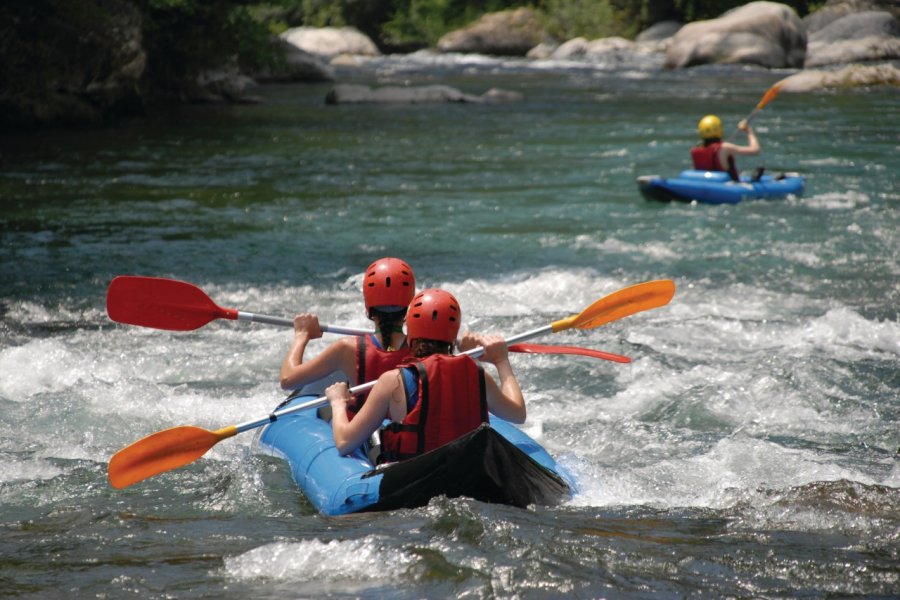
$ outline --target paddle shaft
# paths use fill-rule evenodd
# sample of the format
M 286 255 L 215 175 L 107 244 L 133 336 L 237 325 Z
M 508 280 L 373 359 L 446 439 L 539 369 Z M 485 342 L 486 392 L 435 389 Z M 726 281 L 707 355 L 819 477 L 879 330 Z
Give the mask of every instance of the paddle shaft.
M 235 425 L 235 433 L 239 433 L 260 427 L 274 421 L 283 416 L 304 410 L 319 407 L 328 403 L 327 395 L 290 407 L 275 411 L 265 418 L 258 419 Z M 507 344 L 512 344 L 541 336 L 552 331 L 552 325 L 548 325 L 512 336 L 506 340 Z M 375 385 L 376 381 L 371 381 L 350 388 L 349 393 L 355 394 L 368 391 Z M 482 355 L 485 351 L 483 347 L 477 347 L 460 354 L 476 358 Z
M 236 318 L 237 320 L 281 326 L 286 327 L 294 327 L 293 319 L 263 315 L 242 311 L 236 311 Z M 366 329 L 320 324 L 320 329 L 324 332 L 348 335 L 356 335 L 361 336 L 373 333 L 373 331 Z

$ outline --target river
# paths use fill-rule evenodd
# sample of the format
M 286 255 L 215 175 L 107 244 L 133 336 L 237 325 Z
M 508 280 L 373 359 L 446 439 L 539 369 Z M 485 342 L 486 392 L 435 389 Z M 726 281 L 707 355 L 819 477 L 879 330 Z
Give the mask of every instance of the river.
M 7 135 L 0 142 L 0 596 L 23 598 L 428 598 L 897 597 L 900 573 L 900 103 L 896 88 L 778 96 L 754 120 L 764 152 L 738 166 L 797 171 L 808 178 L 804 196 L 726 206 L 651 203 L 639 196 L 634 179 L 643 174 L 673 175 L 686 166 L 699 117 L 716 112 L 731 129 L 784 73 L 731 66 L 663 72 L 656 63 L 588 66 L 456 57 L 435 61 L 419 56 L 374 60 L 353 80 L 384 84 L 446 83 L 477 95 L 494 86 L 523 93 L 522 101 L 504 105 L 327 106 L 328 84 L 264 86 L 259 105 L 185 106 L 95 130 L 63 130 Z M 650 279 L 673 279 L 678 289 L 671 304 L 588 331 L 564 331 L 537 341 L 588 346 L 630 356 L 625 365 L 583 357 L 518 355 L 512 358 L 529 406 L 526 427 L 575 477 L 579 491 L 562 506 L 521 509 L 440 498 L 421 509 L 339 517 L 319 516 L 297 489 L 284 462 L 255 452 L 251 432 L 223 442 L 191 465 L 118 491 L 107 485 L 106 465 L 114 451 L 155 431 L 186 423 L 213 429 L 266 415 L 284 397 L 276 382 L 291 331 L 266 325 L 217 321 L 191 332 L 167 332 L 112 323 L 105 314 L 105 287 L 119 273 L 169 277 L 196 283 L 222 306 L 281 317 L 314 310 L 324 323 L 366 327 L 359 290 L 362 269 L 379 256 L 399 256 L 412 263 L 420 286 L 445 286 L 461 300 L 465 327 L 510 335 L 546 325 L 618 289 Z M 310 345 L 313 354 L 334 337 Z

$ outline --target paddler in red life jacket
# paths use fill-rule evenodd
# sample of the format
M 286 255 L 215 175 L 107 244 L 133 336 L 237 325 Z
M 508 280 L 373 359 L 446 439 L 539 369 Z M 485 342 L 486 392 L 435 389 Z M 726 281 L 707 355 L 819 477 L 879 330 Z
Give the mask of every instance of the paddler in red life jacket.
M 452 355 L 453 346 L 460 327 L 461 313 L 458 302 L 449 292 L 437 289 L 425 289 L 414 298 L 408 310 L 407 337 L 412 356 L 411 360 L 379 377 L 366 402 L 352 421 L 347 419 L 343 410 L 350 398 L 346 383 L 337 383 L 325 390 L 334 414 L 332 425 L 336 447 L 343 456 L 351 452 L 380 427 L 387 411 L 392 422 L 382 432 L 383 461 L 396 461 L 419 455 L 464 435 L 488 420 L 488 411 L 513 423 L 523 423 L 526 417 L 524 398 L 509 361 L 506 343 L 501 336 L 466 334 L 462 343 L 468 346 L 482 345 L 485 351 L 480 360 L 495 364 L 500 381 L 499 386 L 475 360 L 465 355 Z
M 721 120 L 716 115 L 707 115 L 701 119 L 698 125 L 698 130 L 702 143 L 692 148 L 691 152 L 694 168 L 698 170 L 719 171 L 727 171 L 733 181 L 739 181 L 740 177 L 735 162 L 735 155 L 757 155 L 760 151 L 760 146 L 756 137 L 746 120 L 739 121 L 738 128 L 747 134 L 749 145 L 741 146 L 728 142 L 723 142 L 723 128 Z
M 337 370 L 341 371 L 353 385 L 367 382 L 394 368 L 410 356 L 403 327 L 408 305 L 415 294 L 415 280 L 412 268 L 400 259 L 387 257 L 374 261 L 365 272 L 362 288 L 367 317 L 375 323 L 376 332 L 371 335 L 344 337 L 332 343 L 313 359 L 303 362 L 303 355 L 309 340 L 323 337 L 317 316 L 311 313 L 298 314 L 294 319 L 294 335 L 293 342 L 281 368 L 280 383 L 283 389 L 292 390 L 322 378 Z M 362 395 L 348 407 L 353 413 L 366 398 Z

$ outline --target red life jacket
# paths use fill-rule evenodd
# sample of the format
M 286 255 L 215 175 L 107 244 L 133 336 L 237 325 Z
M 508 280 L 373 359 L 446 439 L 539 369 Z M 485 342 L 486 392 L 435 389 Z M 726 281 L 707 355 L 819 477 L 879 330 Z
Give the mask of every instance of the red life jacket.
M 418 400 L 401 423 L 391 423 L 382 432 L 383 459 L 387 461 L 403 460 L 422 454 L 456 439 L 474 430 L 483 423 L 488 422 L 488 410 L 484 369 L 468 356 L 454 356 L 437 354 L 403 367 L 416 368 L 418 375 Z
M 696 146 L 691 149 L 691 154 L 694 166 L 697 170 L 720 171 L 726 171 L 734 181 L 739 181 L 739 176 L 733 156 L 728 156 L 728 168 L 723 168 L 719 158 L 719 150 L 722 146 L 722 142 L 715 142 L 705 146 Z
M 400 348 L 394 351 L 383 350 L 373 334 L 357 337 L 356 383 L 360 384 L 377 379 L 382 374 L 395 368 L 409 358 L 409 347 L 405 344 Z M 368 396 L 369 390 L 355 396 L 353 400 L 348 405 L 348 418 L 352 419 L 363 405 Z

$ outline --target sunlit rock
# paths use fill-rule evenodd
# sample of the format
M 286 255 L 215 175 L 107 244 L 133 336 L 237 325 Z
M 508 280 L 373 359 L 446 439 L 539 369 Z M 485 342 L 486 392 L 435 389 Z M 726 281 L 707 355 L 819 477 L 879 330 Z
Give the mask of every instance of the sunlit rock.
M 517 9 L 486 14 L 468 27 L 447 33 L 437 42 L 437 49 L 443 52 L 470 53 L 494 55 L 525 56 L 530 50 L 542 42 L 547 41 L 548 34 L 534 12 L 526 7 Z
M 289 29 L 281 34 L 282 39 L 303 51 L 322 58 L 326 61 L 344 54 L 370 56 L 377 56 L 381 53 L 370 38 L 355 28 L 349 27 L 336 28 L 332 27 L 319 28 L 309 27 L 298 27 Z
M 866 11 L 847 15 L 835 20 L 810 35 L 805 66 L 812 67 L 836 64 L 845 64 L 858 62 L 891 60 L 900 58 L 900 22 L 887 11 Z
M 835 71 L 807 69 L 783 79 L 781 83 L 781 92 L 810 92 L 824 89 L 881 86 L 900 86 L 900 70 L 894 64 L 887 63 L 878 65 L 868 65 L 854 64 Z
M 803 66 L 806 54 L 806 36 L 802 23 L 794 10 L 783 4 L 762 1 L 750 3 L 727 12 L 717 19 L 693 22 L 685 25 L 676 33 L 667 49 L 665 64 L 666 68 L 682 68 L 708 63 L 743 64 L 753 64 L 771 68 L 799 68 Z

